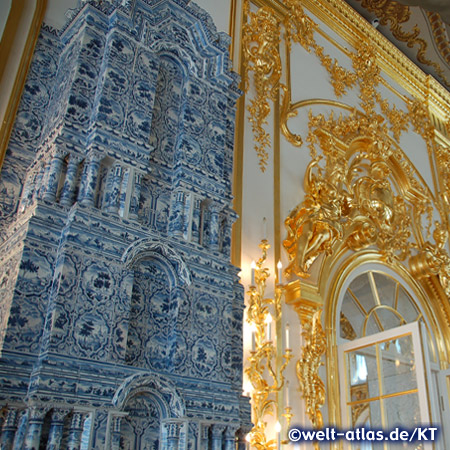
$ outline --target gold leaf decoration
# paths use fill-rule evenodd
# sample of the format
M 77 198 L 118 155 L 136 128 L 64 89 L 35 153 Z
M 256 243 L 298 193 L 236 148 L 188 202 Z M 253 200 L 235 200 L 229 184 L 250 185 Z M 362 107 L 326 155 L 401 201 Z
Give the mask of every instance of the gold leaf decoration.
M 278 93 L 279 83 L 281 75 L 281 61 L 279 52 L 280 38 L 280 25 L 272 8 L 265 6 L 254 13 L 249 13 L 249 22 L 243 25 L 243 50 L 246 63 L 244 78 L 246 91 L 249 92 L 249 75 L 252 71 L 255 93 L 248 106 L 255 142 L 255 149 L 258 155 L 260 168 L 264 172 L 267 166 L 268 152 L 270 145 L 270 137 L 264 128 L 271 110 L 269 100 L 274 99 Z
M 289 12 L 286 16 L 284 22 L 286 33 L 286 40 L 289 52 L 291 48 L 291 41 L 293 40 L 298 43 L 309 52 L 310 52 L 312 48 L 316 46 L 314 35 L 317 25 L 314 21 L 305 14 L 303 8 L 298 0 L 285 0 L 285 6 L 289 7 Z
M 319 166 L 317 159 L 312 161 L 308 167 L 305 177 L 305 200 L 291 212 L 285 222 L 288 232 L 287 238 L 283 243 L 289 254 L 290 262 L 286 272 L 307 278 L 309 269 L 316 259 L 323 253 L 331 255 L 335 244 L 347 245 L 350 249 L 356 251 L 376 245 L 387 261 L 394 259 L 404 260 L 408 256 L 412 245 L 409 240 L 411 224 L 409 208 L 402 195 L 396 195 L 390 175 L 391 171 L 388 163 L 378 150 L 377 142 L 371 138 L 363 137 L 355 139 L 350 145 L 348 152 L 351 157 L 347 159 L 328 153 L 324 167 Z
M 376 88 L 380 82 L 380 69 L 377 63 L 375 51 L 373 47 L 368 42 L 362 42 L 358 49 L 357 53 L 353 57 L 353 64 L 359 84 L 360 90 L 361 107 L 369 117 L 373 116 L 374 112 L 376 96 Z
M 323 427 L 323 418 L 321 409 L 325 402 L 325 388 L 324 383 L 319 376 L 319 369 L 322 364 L 321 359 L 326 350 L 326 337 L 321 324 L 321 314 L 322 310 L 318 309 L 309 320 L 303 323 L 303 332 L 304 344 L 302 348 L 302 355 L 296 366 L 296 371 L 303 399 L 305 400 L 306 412 L 314 428 L 319 429 Z
M 395 140 L 399 143 L 400 137 L 402 132 L 408 131 L 410 123 L 410 119 L 409 114 L 397 108 L 395 105 L 391 108 L 388 101 L 386 99 L 382 99 L 381 95 L 377 92 L 375 95 L 379 105 L 384 115 L 389 121 L 391 125 L 390 129 Z
M 425 65 L 432 67 L 436 73 L 443 81 L 449 87 L 449 82 L 446 78 L 442 69 L 437 64 L 426 57 L 426 53 L 428 46 L 426 41 L 419 37 L 420 30 L 416 23 L 410 32 L 406 32 L 401 25 L 408 22 L 411 15 L 409 7 L 391 0 L 361 0 L 361 6 L 365 8 L 370 12 L 376 15 L 380 21 L 380 25 L 385 26 L 389 24 L 390 30 L 395 39 L 406 43 L 409 48 L 418 47 L 416 57 L 419 62 Z

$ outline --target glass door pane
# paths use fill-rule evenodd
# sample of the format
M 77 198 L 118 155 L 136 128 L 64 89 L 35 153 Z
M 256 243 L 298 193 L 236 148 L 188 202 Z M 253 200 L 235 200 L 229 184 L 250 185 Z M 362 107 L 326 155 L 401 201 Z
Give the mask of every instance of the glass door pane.
M 381 359 L 381 367 L 382 383 L 384 387 L 383 392 L 384 395 L 417 390 L 418 386 L 414 353 L 412 335 L 408 335 L 386 341 L 379 344 Z
M 339 356 L 342 412 L 344 412 L 343 425 L 346 428 L 364 427 L 368 429 L 378 429 L 391 430 L 398 426 L 405 429 L 430 422 L 420 334 L 418 322 L 408 324 L 343 344 L 338 347 Z M 344 448 L 390 449 L 392 443 L 359 443 L 359 447 L 354 444 L 344 442 Z M 418 442 L 408 448 L 432 449 L 432 444 Z

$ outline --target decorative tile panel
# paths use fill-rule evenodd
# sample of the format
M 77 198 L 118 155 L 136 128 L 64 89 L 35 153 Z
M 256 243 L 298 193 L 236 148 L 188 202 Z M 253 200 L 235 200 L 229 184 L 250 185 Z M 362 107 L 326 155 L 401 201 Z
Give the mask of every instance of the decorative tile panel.
M 45 447 L 47 438 L 87 450 L 180 446 L 193 449 L 201 445 L 203 422 L 217 430 L 217 443 L 229 423 L 236 429 L 250 417 L 248 408 L 241 400 L 243 293 L 235 269 L 229 262 L 231 226 L 236 217 L 230 206 L 235 103 L 239 95 L 237 76 L 230 71 L 228 59 L 229 38 L 217 32 L 208 15 L 193 3 L 180 0 L 136 0 L 121 4 L 114 2 L 83 2 L 63 31 L 56 33 L 44 27 L 35 51 L 0 180 L 2 255 L 0 327 L 0 403 L 17 402 L 26 412 L 17 432 L 25 443 Z M 57 432 L 51 426 L 52 410 L 69 411 Z M 35 405 L 46 405 L 40 418 L 35 417 Z

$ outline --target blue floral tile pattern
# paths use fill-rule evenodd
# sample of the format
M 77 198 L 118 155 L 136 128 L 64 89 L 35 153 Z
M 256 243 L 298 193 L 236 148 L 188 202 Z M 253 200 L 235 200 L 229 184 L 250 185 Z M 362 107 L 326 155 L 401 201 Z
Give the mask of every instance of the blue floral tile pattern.
M 228 56 L 229 37 L 217 31 L 207 13 L 188 0 L 136 0 L 125 2 L 110 0 L 102 2 L 84 2 L 59 33 L 44 25 L 36 47 L 0 179 L 0 406 L 14 428 L 2 427 L 8 433 L 0 438 L 8 446 L 13 442 L 27 450 L 34 448 L 126 449 L 209 448 L 232 448 L 234 433 L 249 427 L 250 413 L 248 399 L 241 397 L 243 290 L 237 275 L 239 269 L 230 265 L 230 235 L 236 215 L 231 208 L 231 190 L 235 103 L 239 96 L 238 77 L 231 71 Z

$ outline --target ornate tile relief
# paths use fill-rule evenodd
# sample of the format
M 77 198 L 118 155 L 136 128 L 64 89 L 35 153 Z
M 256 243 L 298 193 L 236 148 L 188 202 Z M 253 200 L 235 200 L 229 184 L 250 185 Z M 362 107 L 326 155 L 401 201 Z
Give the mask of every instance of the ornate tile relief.
M 194 449 L 210 443 L 232 445 L 235 431 L 249 424 L 249 408 L 241 398 L 243 294 L 235 268 L 230 263 L 230 230 L 236 215 L 231 209 L 231 181 L 235 104 L 240 92 L 228 62 L 228 38 L 217 31 L 205 11 L 182 0 L 156 2 L 132 2 L 119 6 L 109 3 L 86 2 L 60 34 L 43 28 L 29 75 L 0 182 L 2 252 L 4 257 L 0 290 L 2 294 L 1 321 L 0 398 L 4 405 L 14 400 L 25 418 L 16 427 L 26 449 L 51 443 L 86 448 L 145 448 L 144 441 L 165 448 L 169 440 Z M 212 429 L 202 439 L 201 432 L 204 422 Z

